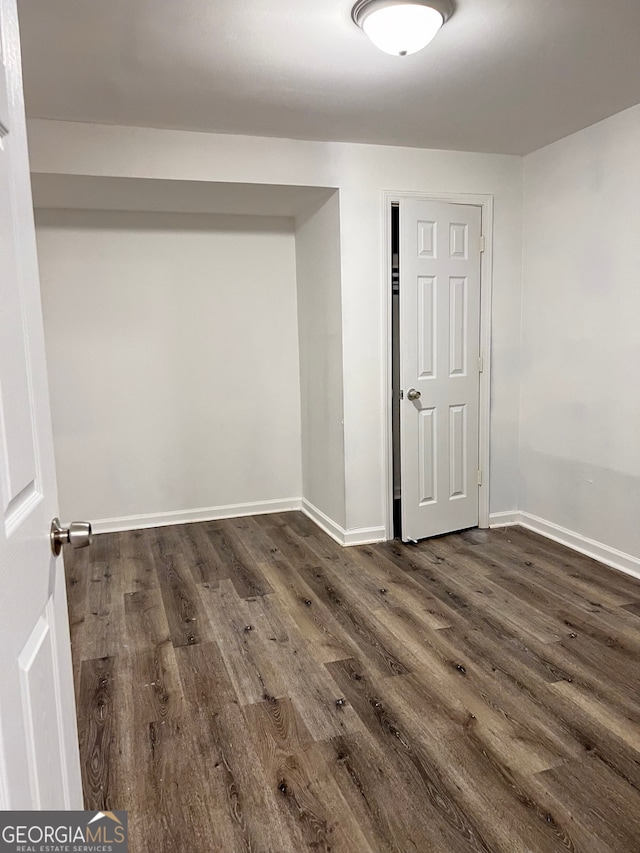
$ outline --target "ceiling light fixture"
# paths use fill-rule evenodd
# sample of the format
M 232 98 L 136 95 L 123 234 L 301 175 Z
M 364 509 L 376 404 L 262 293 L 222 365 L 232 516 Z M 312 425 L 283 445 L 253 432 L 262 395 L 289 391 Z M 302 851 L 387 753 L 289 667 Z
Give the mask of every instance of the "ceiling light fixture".
M 417 52 L 426 46 L 435 36 L 441 27 L 454 12 L 453 0 L 359 0 L 352 9 L 352 19 L 366 34 L 374 45 L 386 53 L 403 56 Z

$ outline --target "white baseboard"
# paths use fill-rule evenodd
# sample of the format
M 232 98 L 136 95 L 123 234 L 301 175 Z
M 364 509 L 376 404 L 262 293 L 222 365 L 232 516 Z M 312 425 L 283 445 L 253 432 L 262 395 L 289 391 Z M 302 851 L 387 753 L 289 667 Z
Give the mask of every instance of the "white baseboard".
M 495 528 L 513 526 L 520 523 L 520 513 L 517 511 L 508 511 L 504 512 L 494 513 L 489 516 L 489 528 Z
M 304 513 L 326 533 L 342 546 L 348 546 L 369 544 L 386 540 L 386 532 L 384 527 L 351 529 L 346 530 L 339 525 L 307 500 L 302 498 L 301 508 Z
M 306 499 L 302 498 L 300 507 L 303 513 L 339 544 L 344 545 L 344 529 Z
M 302 502 L 300 498 L 289 498 L 251 503 L 247 503 L 180 511 L 138 515 L 123 517 L 97 520 L 91 523 L 95 534 L 118 532 L 140 529 L 230 518 L 252 515 L 268 514 L 301 509 Z
M 604 544 L 525 512 L 521 512 L 519 524 L 524 527 L 562 544 L 620 571 L 640 579 L 640 559 Z
M 344 535 L 346 540 L 342 543 L 346 546 L 351 546 L 373 544 L 387 541 L 386 529 L 383 525 L 379 527 L 363 528 L 354 528 L 346 530 Z
M 304 498 L 294 498 L 202 508 L 197 509 L 153 514 L 145 514 L 96 520 L 91 523 L 95 534 L 120 532 L 133 530 L 246 516 L 298 510 L 303 512 L 326 533 L 342 546 L 367 544 L 386 540 L 385 527 L 345 530 L 320 510 Z
M 631 555 L 567 529 L 526 512 L 513 511 L 491 514 L 490 519 L 490 527 L 495 528 L 519 525 L 592 558 L 619 571 L 640 579 L 640 558 Z

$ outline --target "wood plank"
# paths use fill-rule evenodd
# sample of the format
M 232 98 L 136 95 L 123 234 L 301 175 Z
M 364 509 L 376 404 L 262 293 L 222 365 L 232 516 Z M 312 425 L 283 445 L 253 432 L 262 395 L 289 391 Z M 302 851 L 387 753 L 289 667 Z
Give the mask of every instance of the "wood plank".
M 216 718 L 208 717 L 209 723 L 214 723 L 217 728 L 221 755 L 220 766 L 224 773 L 227 793 L 227 808 L 234 816 L 241 815 L 244 821 L 247 853 L 255 851 L 282 851 L 286 853 L 297 853 L 304 848 L 303 839 L 293 821 L 287 820 L 278 807 L 281 799 L 281 792 L 275 789 L 261 766 L 259 750 L 252 738 L 251 727 L 243 713 L 238 713 L 238 708 L 227 704 Z M 246 849 L 231 846 L 223 849 Z
M 78 707 L 80 684 L 80 669 L 83 648 L 82 639 L 82 632 L 85 619 L 87 603 L 87 587 L 90 570 L 90 555 L 87 549 L 72 550 L 70 554 L 64 556 L 64 562 L 67 602 L 71 645 L 75 700 Z
M 606 729 L 626 743 L 630 749 L 637 753 L 638 760 L 640 760 L 640 707 L 635 712 L 626 715 L 618 713 L 603 701 L 594 696 L 588 691 L 578 685 L 565 682 L 560 682 L 548 686 L 548 689 L 563 695 L 587 714 L 601 722 Z
M 476 560 L 484 566 L 491 579 L 509 582 L 520 581 L 522 594 L 531 600 L 531 594 L 549 598 L 553 602 L 562 601 L 574 607 L 590 612 L 606 607 L 617 607 L 630 601 L 628 596 L 622 596 L 615 592 L 595 587 L 592 583 L 574 577 L 572 572 L 559 572 L 557 564 L 544 555 L 524 553 L 513 545 L 506 546 L 502 541 L 499 548 L 489 547 L 482 553 L 475 553 Z M 549 583 L 550 575 L 554 577 L 553 585 Z
M 591 757 L 581 761 L 568 763 L 563 766 L 543 772 L 534 778 L 535 794 L 538 799 L 572 825 L 572 835 L 577 849 L 607 853 L 638 850 L 640 843 L 640 827 L 637 819 L 640 814 L 640 792 L 624 784 L 616 774 L 596 757 Z
M 254 705 L 244 709 L 252 731 L 255 746 L 260 758 L 270 790 L 279 792 L 278 807 L 298 829 L 303 841 L 303 849 L 328 851 L 337 850 L 356 853 L 373 852 L 323 760 L 322 752 L 312 740 L 298 716 L 290 700 L 275 700 Z
M 516 689 L 505 710 L 511 716 L 538 727 L 539 733 L 537 740 L 543 743 L 550 739 L 561 755 L 564 744 L 568 754 L 598 755 L 630 784 L 640 787 L 640 761 L 604 722 L 602 715 L 593 717 L 583 712 L 579 706 L 571 701 L 562 688 L 573 684 L 591 693 L 590 683 L 598 683 L 595 676 L 591 675 L 556 644 L 540 644 L 535 651 L 560 676 L 560 680 L 547 678 L 536 666 L 524 665 L 510 655 L 510 648 L 501 649 L 492 638 L 482 637 L 481 632 L 472 630 L 473 642 L 457 631 L 454 640 L 456 647 L 468 654 L 477 666 L 489 665 L 496 681 L 496 687 L 485 694 L 489 701 L 494 702 L 502 684 L 511 692 Z M 617 703 L 611 705 L 611 713 L 616 713 Z M 598 700 L 598 693 L 593 693 L 594 700 Z M 560 666 L 566 667 L 561 674 Z
M 195 523 L 186 525 L 182 529 L 182 539 L 189 558 L 189 566 L 196 583 L 207 583 L 212 590 L 217 588 L 221 580 L 230 576 L 226 565 L 222 562 L 213 546 L 205 525 Z
M 484 611 L 489 617 L 500 621 L 517 635 L 524 637 L 530 637 L 547 642 L 555 642 L 561 638 L 561 627 L 553 617 L 523 601 L 491 580 L 487 575 L 481 575 L 474 571 L 476 564 L 474 558 L 463 551 L 453 552 L 438 540 L 421 543 L 412 550 L 412 561 L 420 566 L 412 575 L 416 581 L 444 600 L 456 596 L 470 607 Z
M 591 631 L 595 630 L 623 637 L 623 644 L 631 645 L 631 654 L 636 655 L 640 652 L 640 625 L 632 616 L 628 616 L 626 607 L 619 609 L 629 598 L 595 588 L 589 583 L 574 579 L 566 573 L 559 574 L 552 563 L 535 557 L 535 561 L 508 557 L 503 552 L 507 550 L 501 542 L 501 553 L 497 553 L 495 548 L 489 549 L 484 553 L 474 553 L 474 561 L 483 563 L 492 568 L 488 578 L 503 586 L 518 597 L 554 616 L 562 627 L 563 636 L 570 634 L 573 627 L 584 625 Z M 555 583 L 549 584 L 549 572 L 556 570 Z M 541 570 L 537 563 L 547 568 Z M 609 639 L 608 644 L 612 646 L 613 642 Z
M 247 612 L 251 614 L 250 623 L 261 635 L 269 639 L 268 655 L 285 680 L 288 696 L 292 697 L 298 712 L 315 740 L 325 740 L 335 736 L 357 731 L 362 728 L 358 717 L 348 704 L 344 704 L 325 668 L 319 665 L 314 659 L 308 644 L 293 622 L 282 610 L 279 604 L 273 603 L 272 595 L 247 601 Z
M 327 542 L 329 537 L 323 538 L 319 545 L 313 538 L 299 537 L 289 524 L 271 524 L 263 519 L 262 524 L 273 545 L 280 553 L 282 557 L 298 570 L 305 567 L 313 567 L 321 565 L 322 559 L 317 552 L 326 554 L 327 559 L 337 559 Z
M 577 581 L 586 583 L 595 590 L 600 590 L 606 594 L 615 593 L 628 601 L 640 601 L 640 580 L 627 574 L 615 570 L 585 555 L 580 554 L 560 544 L 521 527 L 509 529 L 509 538 L 524 553 L 536 559 L 543 565 L 543 561 L 550 563 L 550 574 L 558 580 L 564 580 L 568 576 Z
M 208 853 L 212 850 L 253 851 L 281 850 L 287 853 L 296 853 L 300 848 L 294 845 L 291 834 L 283 823 L 262 772 L 245 719 L 236 704 L 227 705 L 216 700 L 216 711 L 202 705 L 194 706 L 184 717 L 153 724 L 138 731 L 133 750 L 132 769 L 139 781 L 132 790 L 129 809 L 134 822 L 132 848 L 138 850 L 189 850 L 195 853 Z M 204 660 L 204 644 L 177 649 L 176 655 L 191 662 L 185 667 L 193 671 L 194 676 Z M 186 670 L 182 669 L 186 684 L 190 682 Z
M 118 770 L 118 760 L 114 745 L 117 741 L 118 719 L 123 717 L 126 707 L 118 706 L 123 696 L 118 696 L 114 683 L 114 659 L 109 657 L 96 660 L 86 660 L 81 663 L 80 674 L 79 706 L 81 710 L 81 723 L 79 730 L 85 808 L 91 810 L 111 810 L 123 808 L 123 802 L 118 795 L 123 783 Z
M 172 642 L 175 647 L 197 644 L 211 639 L 211 631 L 198 594 L 198 588 L 193 579 L 191 572 L 182 555 L 175 553 L 171 555 L 163 555 L 156 562 L 156 569 Z
M 64 555 L 64 561 L 69 621 L 73 640 L 74 629 L 84 621 L 87 602 L 87 588 L 88 580 L 91 570 L 90 564 L 95 563 L 88 549 L 71 549 L 70 553 Z
M 402 659 L 402 652 L 397 642 L 382 624 L 368 611 L 358 605 L 357 596 L 333 575 L 329 576 L 326 569 L 314 568 L 299 569 L 306 582 L 328 609 L 369 661 L 379 669 L 383 674 L 396 675 L 407 673 L 410 668 Z
M 634 679 L 628 677 L 635 665 L 635 659 L 625 654 L 620 655 L 614 641 L 597 639 L 584 632 L 577 633 L 571 632 L 568 637 L 546 649 L 539 651 L 559 669 L 563 669 L 566 674 L 563 678 L 556 680 L 569 681 L 584 687 L 614 709 L 618 709 L 631 713 L 638 707 L 638 696 L 637 685 Z
M 219 647 L 239 701 L 241 705 L 253 704 L 266 698 L 286 696 L 287 691 L 287 680 L 270 656 L 269 650 L 271 629 L 255 630 L 252 621 L 252 613 L 248 609 L 247 602 L 239 598 L 230 580 L 220 581 L 219 589 L 215 590 L 202 585 L 198 588 L 210 623 L 213 636 Z
M 374 609 L 384 606 L 397 612 L 399 608 L 404 612 L 415 614 L 424 625 L 436 630 L 451 627 L 451 614 L 442 606 L 442 602 L 405 572 L 401 571 L 379 548 L 368 546 L 353 549 L 346 572 L 359 587 L 370 583 L 375 594 Z
M 183 712 L 183 691 L 174 649 L 170 641 L 146 650 L 120 656 L 118 670 L 120 674 L 126 677 L 130 693 L 134 719 L 136 724 L 143 724 L 162 721 L 181 716 Z
M 402 766 L 405 773 L 411 774 L 423 800 L 423 808 L 433 828 L 433 833 L 439 840 L 439 849 L 450 851 L 467 850 L 490 851 L 491 847 L 479 829 L 459 807 L 456 796 L 443 785 L 442 770 L 434 766 L 423 754 L 422 744 L 409 738 L 402 729 L 398 720 L 383 698 L 383 685 L 373 683 L 363 667 L 355 659 L 325 664 L 328 670 L 344 692 L 367 728 L 386 753 L 387 759 Z
M 212 547 L 226 574 L 231 580 L 239 596 L 243 598 L 264 595 L 273 592 L 261 575 L 253 567 L 253 562 L 241 539 L 231 525 L 225 521 L 206 523 L 205 528 Z
M 426 838 L 430 839 L 434 850 L 444 850 L 441 844 L 448 840 L 446 836 L 442 839 L 434 828 L 430 812 L 426 807 L 420 785 L 413 773 L 407 772 L 403 764 L 391 761 L 386 753 L 368 732 L 333 739 L 320 745 L 322 754 L 349 807 L 357 819 L 369 844 L 376 853 L 405 853 L 409 851 L 423 851 Z
M 227 705 L 238 705 L 238 699 L 227 669 L 217 644 L 213 642 L 181 647 L 174 651 L 184 691 L 186 708 L 212 714 L 219 713 Z
M 577 596 L 571 592 L 563 594 L 556 590 L 551 591 L 541 583 L 522 577 L 514 577 L 512 572 L 500 572 L 487 576 L 493 581 L 521 599 L 545 609 L 548 614 L 557 620 L 563 638 L 570 635 L 575 627 L 582 632 L 613 633 L 624 638 L 627 644 L 631 644 L 631 654 L 635 654 L 640 646 L 640 624 L 628 615 L 628 611 L 618 605 L 607 606 L 599 602 Z
M 637 617 L 640 617 L 640 602 L 634 603 L 626 605 L 622 608 Z
M 111 657 L 117 655 L 121 647 L 125 626 L 124 603 L 122 588 L 122 575 L 114 570 L 112 562 L 92 561 L 89 566 L 86 590 L 86 601 L 85 614 L 82 623 L 76 626 L 75 637 L 81 660 L 91 660 L 103 657 Z
M 282 556 L 267 531 L 279 527 L 286 529 L 282 524 L 278 525 L 273 516 L 268 516 L 268 527 L 264 522 L 264 518 L 250 516 L 225 520 L 229 530 L 233 530 L 238 540 L 242 542 L 247 555 L 254 564 L 263 564 L 268 563 L 272 560 L 281 560 Z
M 579 743 L 525 695 L 518 680 L 496 678 L 490 661 L 478 655 L 461 654 L 456 635 L 451 632 L 439 632 L 416 640 L 386 612 L 378 615 L 407 645 L 417 658 L 413 674 L 401 677 L 396 687 L 390 683 L 386 689 L 399 692 L 408 704 L 423 707 L 434 721 L 441 715 L 463 729 L 473 727 L 478 738 L 489 748 L 498 749 L 502 754 L 505 766 L 520 772 L 535 773 L 553 766 L 582 752 Z
M 358 649 L 341 626 L 291 565 L 283 559 L 280 559 L 258 565 L 277 596 L 283 608 L 295 623 L 310 646 L 317 662 L 321 663 L 350 657 L 357 653 Z
M 133 783 L 127 793 L 127 805 L 132 849 L 141 851 L 186 850 L 202 853 L 210 849 L 213 834 L 220 849 L 246 851 L 252 850 L 247 835 L 242 809 L 234 799 L 234 783 L 222 769 L 221 755 L 218 743 L 207 734 L 201 719 L 196 715 L 186 720 L 182 718 L 170 719 L 133 729 L 130 750 L 130 769 Z
M 124 595 L 125 633 L 122 638 L 121 649 L 131 653 L 161 646 L 167 643 L 171 643 L 171 633 L 159 585 L 156 587 L 148 588 Z
M 119 569 L 122 573 L 122 590 L 124 594 L 133 593 L 159 587 L 155 569 L 154 549 L 158 537 L 157 528 L 122 532 L 119 534 L 120 556 Z
M 474 724 L 463 729 L 452 727 L 448 736 L 438 730 L 434 733 L 431 716 L 426 709 L 417 715 L 415 697 L 399 695 L 401 688 L 410 676 L 374 683 L 358 662 L 346 661 L 326 664 L 333 676 L 338 679 L 372 734 L 396 760 L 413 765 L 423 786 L 425 805 L 434 809 L 433 820 L 444 822 L 453 836 L 438 849 L 448 850 L 469 849 L 511 850 L 526 853 L 531 850 L 563 850 L 573 848 L 565 841 L 571 838 L 569 825 L 564 825 L 530 795 L 525 778 L 509 770 L 502 755 L 477 739 Z

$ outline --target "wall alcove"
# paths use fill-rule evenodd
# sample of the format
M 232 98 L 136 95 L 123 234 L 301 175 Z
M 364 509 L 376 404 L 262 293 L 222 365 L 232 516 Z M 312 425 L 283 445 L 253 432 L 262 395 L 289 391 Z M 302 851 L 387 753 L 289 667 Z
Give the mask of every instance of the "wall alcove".
M 99 532 L 312 506 L 343 528 L 345 520 L 340 229 L 338 193 L 334 188 L 38 174 L 32 176 L 61 515 L 90 518 Z

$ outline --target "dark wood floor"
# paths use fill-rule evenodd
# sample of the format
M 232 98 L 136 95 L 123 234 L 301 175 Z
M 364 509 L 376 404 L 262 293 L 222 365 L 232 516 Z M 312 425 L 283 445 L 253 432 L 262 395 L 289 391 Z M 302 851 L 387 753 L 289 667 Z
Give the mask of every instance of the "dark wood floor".
M 410 546 L 393 543 L 342 549 L 299 513 L 284 514 L 99 536 L 92 549 L 66 557 L 86 808 L 129 810 L 132 853 L 234 853 L 242 851 L 322 851 L 450 853 L 461 851 L 632 853 L 640 850 L 640 582 L 519 528 L 465 532 Z

